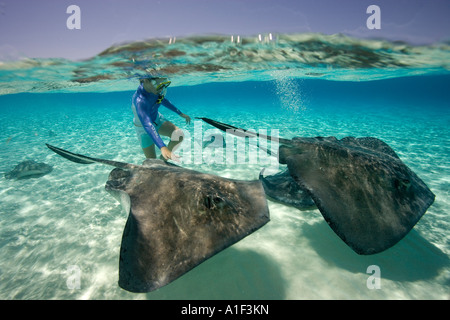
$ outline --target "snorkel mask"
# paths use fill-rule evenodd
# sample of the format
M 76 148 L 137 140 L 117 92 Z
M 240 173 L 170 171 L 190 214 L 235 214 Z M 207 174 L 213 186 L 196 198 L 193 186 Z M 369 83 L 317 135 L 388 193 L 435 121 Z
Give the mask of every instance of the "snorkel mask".
M 156 89 L 156 93 L 158 94 L 158 98 L 157 103 L 161 103 L 165 96 L 167 92 L 167 88 L 170 86 L 171 82 L 165 78 L 152 78 L 154 79 L 149 79 L 155 89 Z M 166 80 L 158 83 L 158 80 Z
M 160 96 L 165 96 L 165 95 L 167 92 L 167 88 L 170 86 L 171 82 L 172 81 L 165 81 L 160 83 L 156 86 L 156 90 Z
M 150 75 L 146 75 L 148 76 L 139 77 L 141 82 L 146 79 L 150 82 L 155 92 L 154 93 L 159 96 L 158 97 L 157 103 L 161 103 L 165 96 L 167 92 L 167 88 L 170 86 L 171 82 L 167 78 L 158 76 Z

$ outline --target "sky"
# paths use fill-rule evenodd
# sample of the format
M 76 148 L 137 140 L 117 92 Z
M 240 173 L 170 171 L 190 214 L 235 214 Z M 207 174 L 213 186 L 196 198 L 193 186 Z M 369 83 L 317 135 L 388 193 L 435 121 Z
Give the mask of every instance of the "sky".
M 17 59 L 21 57 L 40 58 L 63 58 L 78 60 L 92 57 L 114 44 L 158 37 L 166 37 L 213 34 L 238 35 L 256 35 L 262 33 L 292 33 L 315 32 L 327 34 L 341 33 L 360 38 L 381 38 L 397 41 L 404 41 L 414 44 L 427 44 L 450 40 L 450 0 L 159 0 L 0 0 L 0 61 Z M 367 29 L 366 21 L 371 15 L 366 12 L 369 5 L 377 5 L 380 9 L 381 30 Z M 66 22 L 71 15 L 65 12 L 70 5 L 77 5 L 80 9 L 80 29 L 69 29 Z

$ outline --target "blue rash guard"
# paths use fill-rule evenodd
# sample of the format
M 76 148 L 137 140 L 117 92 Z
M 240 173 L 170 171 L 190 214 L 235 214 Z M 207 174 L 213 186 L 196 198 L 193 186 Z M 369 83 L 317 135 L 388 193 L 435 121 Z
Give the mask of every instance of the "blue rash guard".
M 133 95 L 132 102 L 135 109 L 135 115 L 137 115 L 140 121 L 140 124 L 135 121 L 135 125 L 139 126 L 141 125 L 154 142 L 159 149 L 165 146 L 155 126 L 155 122 L 158 116 L 158 109 L 161 104 L 179 115 L 183 113 L 173 105 L 169 100 L 165 98 L 159 103 L 158 102 L 159 96 L 150 92 L 147 92 L 144 88 L 142 83 Z

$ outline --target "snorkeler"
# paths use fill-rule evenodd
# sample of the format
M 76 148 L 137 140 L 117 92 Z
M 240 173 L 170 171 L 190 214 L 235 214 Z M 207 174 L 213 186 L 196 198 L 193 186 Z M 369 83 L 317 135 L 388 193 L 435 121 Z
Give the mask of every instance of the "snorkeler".
M 165 96 L 167 89 L 171 82 L 166 78 L 149 76 L 140 79 L 140 84 L 133 96 L 132 101 L 132 108 L 134 115 L 133 121 L 137 135 L 144 153 L 147 158 L 156 158 L 155 145 L 160 149 L 162 157 L 166 160 L 170 159 L 177 160 L 177 156 L 171 152 L 184 139 L 183 131 L 165 118 L 158 110 L 161 104 L 184 118 L 189 125 L 191 118 L 184 114 L 171 103 Z M 160 135 L 170 137 L 171 139 L 167 146 L 163 142 Z

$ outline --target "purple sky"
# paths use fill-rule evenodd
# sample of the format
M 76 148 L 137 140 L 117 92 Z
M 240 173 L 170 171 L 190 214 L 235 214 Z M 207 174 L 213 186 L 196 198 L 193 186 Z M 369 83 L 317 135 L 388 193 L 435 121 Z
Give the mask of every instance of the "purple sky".
M 371 38 L 386 38 L 392 40 L 401 40 L 416 44 L 427 44 L 450 39 L 450 0 L 196 0 L 4 0 L 0 0 L 0 60 L 13 59 L 21 56 L 34 57 L 62 57 L 72 59 L 78 59 L 92 57 L 115 43 L 158 37 L 216 33 L 231 35 L 253 35 L 270 32 L 278 33 L 319 32 L 327 34 L 342 33 L 358 37 Z M 381 30 L 369 30 L 366 26 L 366 21 L 369 16 L 365 11 L 370 4 L 377 4 L 381 10 Z M 81 8 L 81 30 L 69 30 L 66 26 L 66 21 L 69 16 L 66 12 L 67 6 L 74 4 Z

